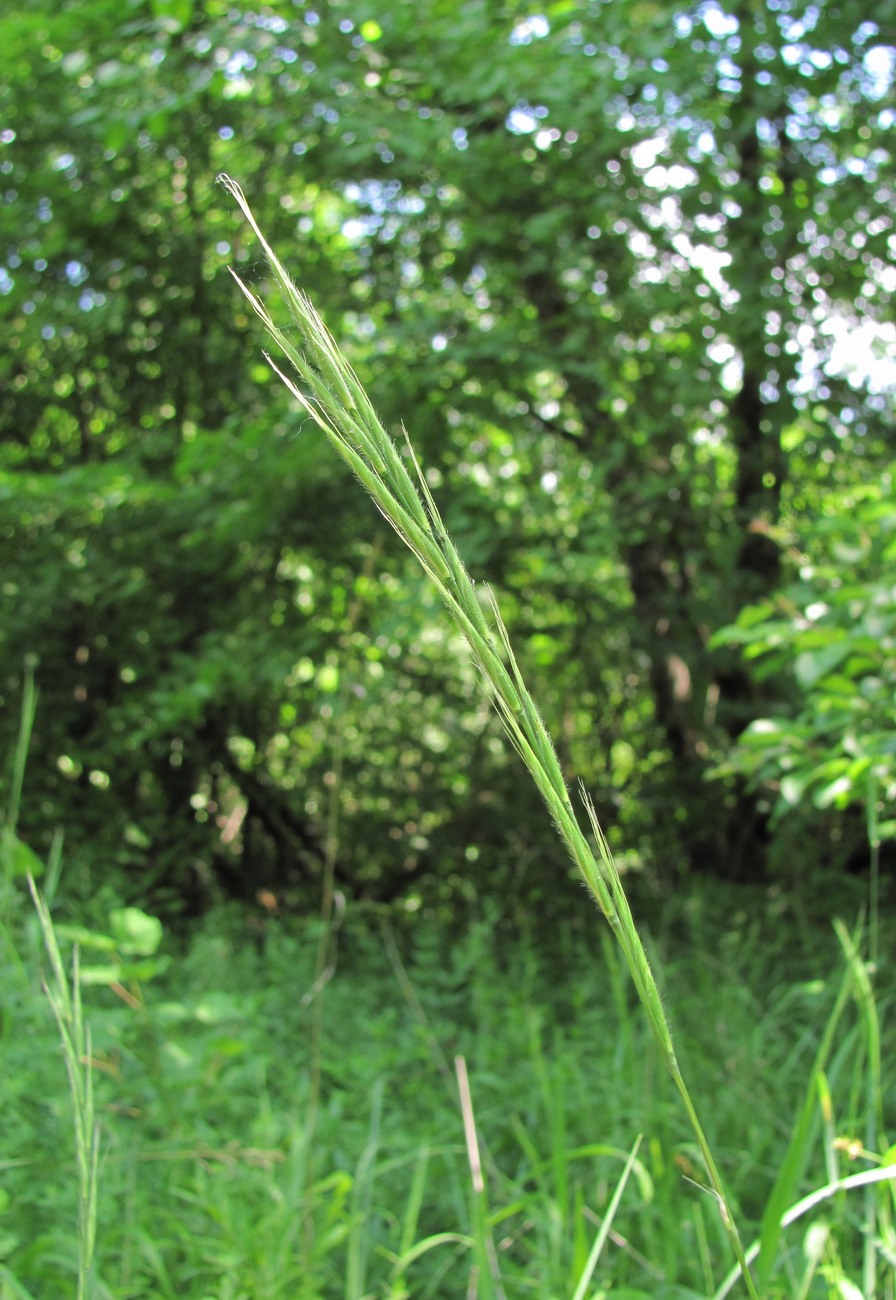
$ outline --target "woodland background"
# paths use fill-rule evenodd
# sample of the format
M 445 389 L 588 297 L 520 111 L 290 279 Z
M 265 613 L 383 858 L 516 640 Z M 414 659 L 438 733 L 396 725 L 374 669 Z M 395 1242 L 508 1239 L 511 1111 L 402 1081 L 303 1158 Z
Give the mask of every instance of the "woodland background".
M 463 650 L 410 559 L 272 375 L 228 267 L 263 288 L 261 251 L 215 179 L 222 169 L 241 182 L 265 231 L 347 352 L 389 428 L 408 427 L 446 520 L 474 577 L 494 590 L 571 782 L 589 789 L 623 869 L 661 891 L 698 875 L 816 890 L 866 866 L 870 844 L 893 836 L 896 510 L 893 504 L 894 4 L 781 0 L 695 3 L 437 0 L 251 4 L 218 0 L 26 0 L 0 17 L 4 70 L 0 98 L 0 579 L 0 745 L 13 752 L 27 657 L 35 656 L 39 701 L 17 834 L 22 865 L 64 828 L 66 885 L 74 897 L 108 893 L 161 914 L 201 912 L 221 897 L 289 909 L 317 900 L 329 842 L 338 886 L 350 897 L 440 912 L 488 895 L 562 913 L 582 897 Z
M 705 1177 L 706 1162 L 612 934 L 583 892 L 465 651 L 416 565 L 264 361 L 265 336 L 229 272 L 269 295 L 263 252 L 216 176 L 239 181 L 270 241 L 320 311 L 397 438 L 405 424 L 445 521 L 480 589 L 493 592 L 570 784 L 588 790 L 617 859 L 695 1105 L 745 1245 L 757 1242 L 756 1293 L 771 1300 L 893 1299 L 896 1234 L 892 927 L 896 712 L 895 0 L 310 0 L 26 0 L 0 7 L 0 1288 L 3 1300 L 586 1300 L 724 1300 L 733 1254 Z M 48 904 L 41 932 L 24 876 L 31 869 Z

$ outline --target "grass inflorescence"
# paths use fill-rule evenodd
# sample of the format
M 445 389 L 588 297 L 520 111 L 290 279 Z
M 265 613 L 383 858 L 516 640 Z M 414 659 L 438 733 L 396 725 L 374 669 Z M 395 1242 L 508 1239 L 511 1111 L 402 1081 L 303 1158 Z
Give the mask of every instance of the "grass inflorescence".
M 439 1300 L 443 1297 L 663 1300 L 723 1300 L 739 1287 L 766 1298 L 895 1297 L 894 1149 L 887 1146 L 885 1100 L 892 1088 L 882 1008 L 893 996 L 892 973 L 866 961 L 863 926 L 808 927 L 768 894 L 692 886 L 686 898 L 670 897 L 639 936 L 619 876 L 586 800 L 596 853 L 581 830 L 550 741 L 520 674 L 495 603 L 472 586 L 409 447 L 392 444 L 340 351 L 266 245 L 274 274 L 302 329 L 300 347 L 275 327 L 259 298 L 243 289 L 298 371 L 301 385 L 284 377 L 423 564 L 467 640 L 505 725 L 608 923 L 595 946 L 588 917 L 567 918 L 546 934 L 516 902 L 475 899 L 462 924 L 400 912 L 370 917 L 359 904 L 340 912 L 346 954 L 334 962 L 335 899 L 328 876 L 320 918 L 270 917 L 261 943 L 249 942 L 242 911 L 214 911 L 181 949 L 157 953 L 162 927 L 132 907 L 56 923 L 65 908 L 59 835 L 46 870 L 18 836 L 19 810 L 36 695 L 31 660 L 26 666 L 21 729 L 2 811 L 0 1073 L 0 1295 L 5 1300 L 134 1300 L 139 1297 L 239 1300 Z M 692 1075 L 711 1102 L 700 1125 L 680 1072 L 648 950 Z M 76 941 L 104 954 L 98 964 L 79 961 Z M 752 1244 L 745 1251 L 733 1224 L 732 1205 Z M 872 910 L 871 953 L 877 953 L 879 916 Z M 327 833 L 334 848 L 338 826 L 334 800 Z
M 616 936 L 664 1063 L 678 1091 L 698 1145 L 706 1176 L 749 1293 L 756 1295 L 727 1192 L 677 1058 L 663 1004 L 618 871 L 589 799 L 583 798 L 597 853 L 581 828 L 553 744 L 517 664 L 506 628 L 494 600 L 482 601 L 446 528 L 407 435 L 404 456 L 381 423 L 366 391 L 307 296 L 296 287 L 262 233 L 240 187 L 226 175 L 220 181 L 234 197 L 260 241 L 280 293 L 299 332 L 299 341 L 279 327 L 264 302 L 237 276 L 237 282 L 269 334 L 297 372 L 298 384 L 268 357 L 273 369 L 359 479 L 394 530 L 413 552 L 442 597 L 449 614 L 465 638 L 510 739 L 529 772 L 573 860 Z

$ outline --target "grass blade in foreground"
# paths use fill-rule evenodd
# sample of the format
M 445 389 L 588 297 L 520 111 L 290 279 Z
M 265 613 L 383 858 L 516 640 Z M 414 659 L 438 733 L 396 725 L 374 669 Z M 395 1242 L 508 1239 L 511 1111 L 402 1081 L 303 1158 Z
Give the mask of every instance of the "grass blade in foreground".
M 508 634 L 493 601 L 490 622 L 458 552 L 447 533 L 407 436 L 407 461 L 380 422 L 363 387 L 308 298 L 295 286 L 260 230 L 239 185 L 225 175 L 218 178 L 238 204 L 261 243 L 278 287 L 300 333 L 280 330 L 263 302 L 235 275 L 243 293 L 299 376 L 301 387 L 268 359 L 274 370 L 355 473 L 393 528 L 417 557 L 467 641 L 510 738 L 527 767 L 573 859 L 616 936 L 665 1063 L 680 1094 L 705 1163 L 708 1179 L 750 1295 L 758 1298 L 722 1182 L 677 1061 L 661 999 L 627 901 L 622 882 L 589 800 L 584 801 L 600 854 L 596 857 L 577 820 L 553 745 L 515 661 Z
M 96 1241 L 99 1143 L 99 1131 L 94 1109 L 90 1030 L 83 1019 L 77 949 L 74 954 L 70 981 L 66 974 L 48 906 L 29 873 L 28 883 L 38 917 L 52 973 L 44 988 L 59 1029 L 69 1084 L 75 1135 L 75 1151 L 78 1176 L 78 1277 L 77 1300 L 92 1300 L 97 1286 L 93 1260 Z

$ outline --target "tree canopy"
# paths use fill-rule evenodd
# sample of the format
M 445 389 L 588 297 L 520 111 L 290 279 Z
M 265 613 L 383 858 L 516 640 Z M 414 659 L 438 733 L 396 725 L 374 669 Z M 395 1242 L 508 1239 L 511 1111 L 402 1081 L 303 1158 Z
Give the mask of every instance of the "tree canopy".
M 513 886 L 532 899 L 555 896 L 562 862 L 470 667 L 423 581 L 273 378 L 227 268 L 262 281 L 261 252 L 214 180 L 222 169 L 240 180 L 272 241 L 345 348 L 389 428 L 409 427 L 449 528 L 475 577 L 493 586 L 570 780 L 585 782 L 624 866 L 756 878 L 774 861 L 780 802 L 803 809 L 823 859 L 842 866 L 864 831 L 848 810 L 875 776 L 875 802 L 891 794 L 891 609 L 893 346 L 895 5 L 754 0 L 685 4 L 560 0 L 544 5 L 427 0 L 253 5 L 185 0 L 27 2 L 0 19 L 7 78 L 0 89 L 0 311 L 7 345 L 0 360 L 0 527 L 4 568 L 0 684 L 10 749 L 25 655 L 37 654 L 40 699 L 21 833 L 36 843 L 61 824 L 85 881 L 117 867 L 135 893 L 199 905 L 221 888 L 244 897 L 316 888 L 332 806 L 341 816 L 337 876 L 349 889 L 380 899 Z M 838 668 L 852 734 L 877 736 L 864 769 L 837 769 L 838 795 L 807 803 L 829 784 L 756 748 L 763 718 L 806 727 L 806 690 Z M 876 610 L 860 647 L 818 659 L 828 631 Z M 813 767 L 848 755 L 838 725 L 814 728 Z M 850 536 L 856 504 L 869 481 L 885 485 Z M 766 672 L 761 649 L 788 644 Z M 832 586 L 799 602 L 819 573 Z

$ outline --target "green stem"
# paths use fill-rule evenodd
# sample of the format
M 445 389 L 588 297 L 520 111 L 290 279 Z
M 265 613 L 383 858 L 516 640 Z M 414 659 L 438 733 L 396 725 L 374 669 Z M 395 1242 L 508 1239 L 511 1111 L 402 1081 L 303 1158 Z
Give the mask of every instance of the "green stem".
M 11 893 L 14 868 L 16 835 L 28 753 L 36 709 L 36 692 L 34 674 L 37 658 L 31 654 L 25 655 L 22 701 L 19 728 L 13 756 L 11 778 L 2 836 L 2 898 L 0 902 L 0 917 L 6 917 Z
M 405 439 L 413 473 L 377 417 L 365 390 L 308 298 L 296 288 L 262 233 L 239 186 L 224 175 L 219 179 L 237 202 L 260 241 L 286 305 L 299 328 L 298 336 L 279 329 L 263 302 L 235 276 L 250 304 L 299 376 L 299 385 L 271 363 L 277 374 L 365 486 L 392 527 L 415 554 L 466 639 L 510 739 L 526 765 L 572 857 L 617 938 L 662 1055 L 681 1096 L 706 1165 L 708 1176 L 749 1295 L 758 1300 L 728 1199 L 674 1053 L 671 1033 L 645 950 L 633 920 L 621 878 L 590 801 L 584 803 L 598 849 L 596 856 L 580 828 L 553 744 L 515 660 L 510 640 L 495 602 L 491 600 L 492 623 L 487 618 L 483 604 L 444 525 L 406 434 Z

